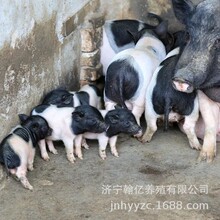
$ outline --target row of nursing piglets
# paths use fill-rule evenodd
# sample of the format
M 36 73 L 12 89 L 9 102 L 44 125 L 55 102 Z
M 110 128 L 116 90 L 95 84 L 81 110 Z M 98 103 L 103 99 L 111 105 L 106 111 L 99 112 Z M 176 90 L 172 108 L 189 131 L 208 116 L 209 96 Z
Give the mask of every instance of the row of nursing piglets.
M 219 87 L 218 83 L 219 79 L 218 75 L 219 69 L 219 25 L 216 16 L 220 10 L 220 2 L 215 0 L 203 2 L 197 6 L 194 6 L 191 1 L 172 0 L 174 11 L 178 19 L 183 22 L 187 26 L 185 31 L 180 32 L 173 36 L 173 49 L 165 58 L 165 46 L 162 42 L 161 36 L 153 29 L 142 28 L 144 24 L 143 23 L 126 20 L 125 23 L 130 23 L 131 27 L 136 26 L 136 30 L 142 29 L 139 32 L 133 33 L 128 29 L 127 34 L 124 28 L 120 28 L 121 22 L 110 22 L 105 26 L 104 39 L 109 42 L 105 48 L 110 47 L 114 53 L 118 52 L 113 58 L 105 72 L 105 65 L 104 72 L 106 80 L 105 89 L 105 103 L 106 109 L 112 109 L 116 103 L 125 108 L 130 109 L 135 116 L 139 125 L 140 123 L 140 118 L 145 109 L 145 116 L 147 123 L 147 129 L 144 135 L 140 140 L 143 142 L 150 141 L 157 128 L 156 123 L 157 118 L 163 117 L 165 121 L 165 129 L 167 129 L 168 121 L 177 121 L 182 129 L 187 135 L 191 147 L 197 149 L 201 149 L 201 147 L 197 137 L 204 138 L 204 143 L 200 155 L 200 159 L 212 160 L 216 153 L 216 134 L 218 139 L 219 129 Z M 135 40 L 136 44 L 132 46 L 128 40 L 129 33 Z M 204 51 L 205 40 L 207 40 L 210 46 L 208 52 Z M 199 18 L 204 14 L 207 22 L 201 23 Z M 168 36 L 165 28 L 162 36 Z M 122 41 L 115 37 L 120 33 Z M 200 108 L 201 114 L 199 119 L 199 110 Z M 211 34 L 206 30 L 212 30 Z M 212 23 L 208 22 L 211 18 Z
M 47 94 L 44 98 L 41 104 L 33 108 L 31 112 L 31 116 L 23 115 L 19 115 L 21 124 L 15 127 L 7 137 L 0 143 L 0 162 L 5 164 L 7 171 L 17 177 L 25 188 L 32 190 L 33 188 L 26 176 L 27 170 L 33 170 L 33 166 L 35 153 L 35 148 L 38 142 L 40 148 L 41 156 L 46 160 L 50 160 L 46 148 L 46 143 L 51 153 L 58 154 L 53 144 L 53 141 L 61 140 L 64 143 L 68 161 L 74 163 L 75 158 L 74 153 L 82 160 L 82 153 L 81 146 L 88 148 L 85 139 L 97 139 L 99 143 L 99 154 L 102 159 L 106 159 L 106 147 L 109 142 L 111 151 L 114 156 L 118 157 L 118 153 L 116 148 L 117 136 L 121 132 L 130 134 L 136 136 L 142 136 L 142 129 L 136 122 L 135 118 L 129 110 L 125 109 L 115 109 L 110 111 L 97 109 L 101 106 L 98 89 L 93 85 L 85 85 L 77 92 L 68 91 L 64 89 L 56 89 Z

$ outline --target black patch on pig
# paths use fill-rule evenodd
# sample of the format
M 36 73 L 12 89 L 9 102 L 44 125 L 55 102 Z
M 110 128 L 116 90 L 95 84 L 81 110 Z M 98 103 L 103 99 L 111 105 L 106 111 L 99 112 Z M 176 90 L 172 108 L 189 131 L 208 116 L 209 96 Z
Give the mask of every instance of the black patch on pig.
M 10 146 L 9 142 L 8 144 L 8 139 L 14 134 L 9 134 L 2 142 L 0 146 L 0 162 L 6 165 L 7 170 L 9 169 L 13 169 L 17 167 L 19 167 L 21 162 L 19 157 Z
M 186 115 L 190 115 L 194 108 L 194 101 L 196 96 L 196 92 L 190 93 L 186 93 L 180 92 L 174 89 L 172 83 L 172 79 L 174 75 L 174 72 L 175 66 L 178 60 L 178 56 L 176 55 L 171 57 L 170 57 L 165 60 L 161 63 L 161 66 L 163 66 L 158 73 L 156 81 L 156 84 L 153 90 L 152 99 L 154 110 L 157 114 L 161 115 L 165 114 L 165 130 L 167 130 L 168 124 L 168 120 L 169 114 L 171 110 L 179 114 L 184 116 Z
M 98 111 L 95 107 L 88 105 L 84 105 L 80 106 L 77 106 L 73 112 L 72 115 L 72 121 L 71 126 L 73 133 L 77 135 L 85 132 L 100 133 L 104 132 L 106 130 L 106 126 L 104 122 L 104 119 L 101 114 L 99 110 Z
M 80 92 L 76 92 L 75 94 L 77 97 L 80 103 L 80 105 L 89 105 L 89 100 L 90 98 L 88 93 L 84 91 L 78 91 Z
M 31 112 L 31 115 L 33 111 L 34 111 L 35 109 L 36 113 L 41 113 L 45 111 L 50 105 L 48 104 L 41 104 L 43 105 L 39 105 L 34 108 Z
M 134 95 L 138 88 L 139 84 L 139 80 L 138 73 L 135 69 L 130 63 L 129 61 L 134 62 L 133 58 L 129 57 L 128 59 L 114 61 L 114 62 L 110 64 L 107 70 L 105 88 L 105 94 L 107 98 L 122 106 L 126 108 L 125 101 L 131 99 Z
M 112 22 L 111 26 L 111 30 L 113 34 L 115 43 L 119 47 L 123 47 L 123 46 L 132 42 L 133 42 L 133 38 L 132 37 L 129 33 L 130 32 L 138 32 L 139 26 L 141 24 L 139 21 L 135 20 L 117 20 L 113 22 Z M 152 28 L 154 27 L 152 26 L 151 26 Z
M 48 93 L 44 98 L 42 102 L 42 104 L 52 104 L 57 106 L 58 107 L 73 107 L 73 94 L 66 90 L 61 88 L 59 88 L 54 90 L 53 90 Z
M 137 134 L 141 129 L 142 128 L 138 125 L 134 116 L 128 109 L 124 109 L 120 108 L 122 109 L 117 109 L 109 111 L 106 115 L 105 118 L 105 122 L 108 127 L 107 131 L 106 132 L 107 137 L 111 137 L 116 135 L 120 133 L 132 134 L 133 135 Z
M 27 130 L 23 128 L 17 128 L 12 132 L 17 135 L 27 142 L 29 142 L 29 134 Z

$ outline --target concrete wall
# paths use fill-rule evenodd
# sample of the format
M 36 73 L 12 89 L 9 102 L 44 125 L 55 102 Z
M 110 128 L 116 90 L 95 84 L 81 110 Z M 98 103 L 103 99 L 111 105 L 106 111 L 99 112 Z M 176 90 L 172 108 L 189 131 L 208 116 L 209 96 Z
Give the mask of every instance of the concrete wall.
M 90 11 L 94 11 L 100 7 L 97 0 L 39 0 L 8 0 L 6 1 L 0 0 L 0 28 L 1 32 L 0 43 L 0 115 L 0 138 L 10 131 L 11 127 L 17 124 L 18 120 L 17 114 L 22 113 L 28 114 L 33 106 L 37 105 L 44 94 L 48 91 L 59 86 L 64 86 L 70 89 L 75 89 L 79 88 L 79 75 L 78 73 L 80 52 L 80 37 L 79 30 L 80 24 L 84 22 L 84 18 Z

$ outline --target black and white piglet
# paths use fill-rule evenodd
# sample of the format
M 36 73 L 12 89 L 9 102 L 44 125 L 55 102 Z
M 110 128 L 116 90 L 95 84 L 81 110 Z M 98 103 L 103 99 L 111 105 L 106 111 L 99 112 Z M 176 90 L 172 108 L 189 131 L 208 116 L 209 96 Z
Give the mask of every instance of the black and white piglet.
M 50 135 L 52 131 L 48 124 L 46 120 L 40 116 L 27 116 L 22 114 L 18 116 L 20 117 L 21 124 L 14 128 L 7 137 L 4 138 L 0 145 L 0 162 L 4 164 L 6 168 L 10 173 L 15 175 L 21 182 L 24 187 L 30 190 L 34 189 L 29 182 L 26 176 L 27 170 L 33 170 L 33 166 L 35 153 L 35 148 L 39 140 L 43 139 Z
M 147 128 L 145 133 L 140 140 L 143 142 L 147 142 L 151 141 L 153 135 L 157 129 L 157 119 L 162 117 L 164 120 L 164 129 L 167 130 L 168 126 L 168 122 L 179 122 L 184 119 L 183 129 L 187 136 L 191 147 L 196 149 L 200 149 L 200 144 L 197 138 L 195 131 L 195 126 L 199 116 L 199 107 L 196 92 L 190 93 L 183 93 L 178 91 L 173 88 L 172 81 L 174 74 L 176 64 L 179 58 L 181 51 L 180 46 L 168 53 L 165 59 L 155 71 L 149 86 L 146 93 L 145 108 L 145 117 L 147 124 Z
M 51 91 L 47 94 L 45 96 L 43 99 L 42 104 L 52 104 L 57 106 L 58 107 L 75 107 L 81 105 L 90 105 L 99 109 L 101 108 L 101 91 L 94 85 L 91 84 L 87 85 L 83 85 L 79 91 L 68 91 L 65 89 L 59 88 Z
M 148 16 L 149 19 L 156 19 L 159 23 L 156 25 L 151 25 L 146 23 L 139 20 L 126 19 L 118 20 L 110 20 L 106 21 L 103 27 L 103 43 L 101 47 L 101 56 L 100 60 L 103 66 L 103 74 L 106 75 L 107 69 L 114 56 L 118 53 L 126 49 L 133 48 L 135 47 L 135 43 L 133 38 L 130 33 L 137 33 L 142 30 L 143 31 L 149 31 L 155 34 L 164 44 L 168 53 L 173 43 L 173 39 L 172 35 L 168 31 L 168 23 L 159 16 L 155 14 L 149 13 Z
M 128 109 L 115 109 L 110 111 L 104 110 L 100 110 L 101 113 L 104 118 L 105 123 L 107 127 L 107 130 L 101 133 L 87 132 L 85 132 L 82 136 L 87 139 L 94 139 L 98 140 L 99 146 L 99 153 L 100 157 L 104 160 L 106 157 L 106 149 L 108 142 L 109 144 L 111 149 L 111 153 L 118 158 L 118 154 L 116 146 L 117 138 L 119 133 L 124 133 L 133 135 L 139 138 L 142 134 L 142 130 L 140 126 L 138 125 L 134 116 Z M 81 149 L 77 150 L 80 151 Z
M 39 115 L 46 119 L 49 125 L 53 131 L 51 136 L 47 137 L 45 144 L 45 140 L 41 140 L 39 143 L 42 158 L 45 160 L 50 160 L 46 148 L 46 143 L 47 143 L 50 152 L 56 153 L 56 149 L 54 148 L 53 141 L 57 141 L 60 140 L 64 142 L 67 158 L 73 164 L 75 159 L 74 154 L 74 141 L 75 143 L 76 151 L 76 155 L 82 160 L 82 153 L 77 151 L 79 144 L 81 148 L 81 140 L 82 139 L 78 140 L 78 135 L 79 135 L 85 132 L 89 132 L 100 133 L 106 130 L 106 126 L 103 118 L 100 112 L 94 107 L 87 105 L 79 106 L 75 108 L 71 107 L 64 107 L 60 108 L 54 105 L 39 105 L 32 110 L 31 115 Z
M 106 81 L 104 91 L 104 96 L 105 106 L 107 110 L 115 109 L 113 107 L 117 104 L 121 105 L 122 107 L 130 109 L 134 115 L 139 125 L 140 125 L 140 119 L 144 111 L 145 103 L 145 96 L 146 90 L 151 80 L 153 74 L 155 70 L 159 65 L 161 61 L 165 58 L 166 54 L 165 48 L 163 43 L 153 33 L 149 31 L 142 31 L 133 36 L 136 38 L 138 34 L 139 39 L 136 44 L 134 48 L 127 49 L 115 55 L 114 59 L 112 61 L 107 70 L 106 77 Z

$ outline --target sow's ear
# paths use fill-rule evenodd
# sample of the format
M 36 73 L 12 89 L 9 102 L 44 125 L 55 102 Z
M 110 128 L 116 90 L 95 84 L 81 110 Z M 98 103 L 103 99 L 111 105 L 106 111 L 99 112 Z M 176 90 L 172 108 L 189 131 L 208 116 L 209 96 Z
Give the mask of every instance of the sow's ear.
M 28 116 L 24 114 L 20 114 L 18 115 L 21 123 L 25 121 L 26 121 L 29 116 Z
M 187 18 L 188 20 L 194 10 L 195 8 L 194 4 L 189 0 L 172 0 L 173 7 L 174 13 L 176 17 L 181 23 L 186 24 L 187 22 Z

